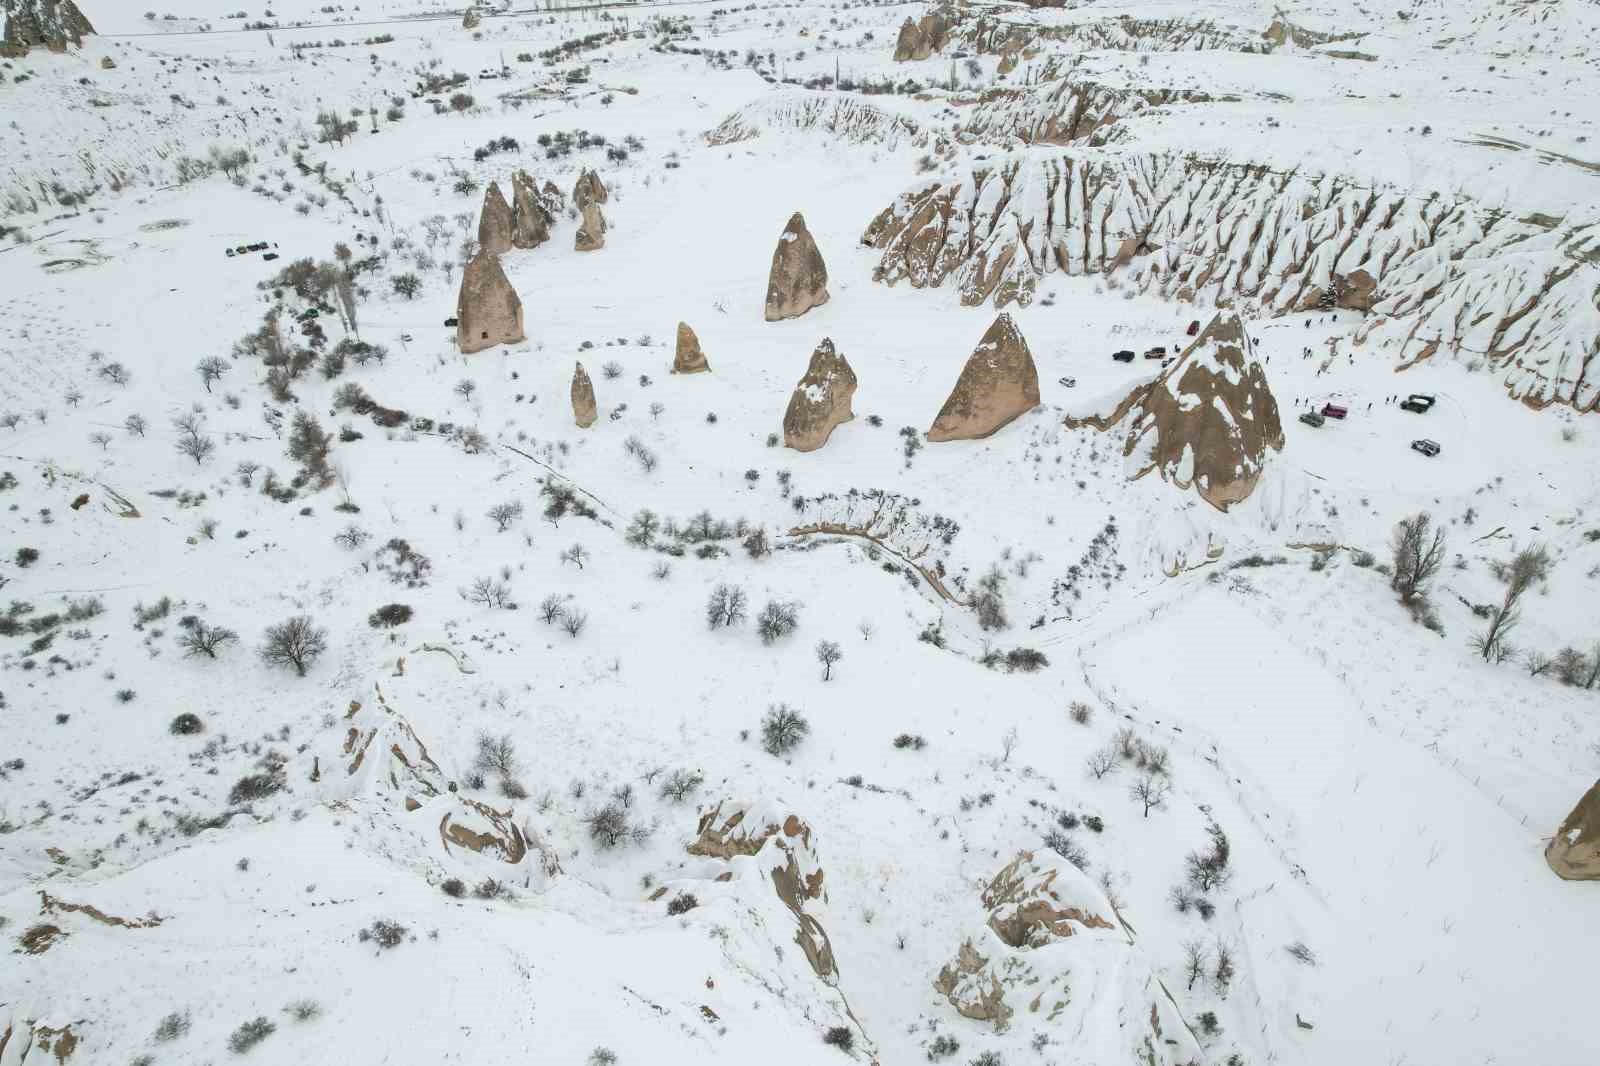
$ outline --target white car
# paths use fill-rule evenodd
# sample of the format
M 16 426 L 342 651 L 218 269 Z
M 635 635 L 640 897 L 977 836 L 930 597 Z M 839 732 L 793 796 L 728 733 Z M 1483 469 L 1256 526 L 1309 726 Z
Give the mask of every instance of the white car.
M 1072 377 L 1064 376 L 1058 379 L 1058 384 L 1063 387 L 1070 388 L 1075 387 L 1076 383 L 1076 379 Z

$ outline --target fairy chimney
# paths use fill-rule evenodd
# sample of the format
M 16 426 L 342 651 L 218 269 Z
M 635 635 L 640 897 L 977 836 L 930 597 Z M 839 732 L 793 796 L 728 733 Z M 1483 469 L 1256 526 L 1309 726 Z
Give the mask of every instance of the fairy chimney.
M 581 211 L 588 203 L 605 204 L 609 197 L 608 191 L 596 172 L 592 169 L 586 169 L 581 173 L 574 186 L 572 197 L 574 206 Z
M 516 343 L 524 340 L 522 303 L 505 274 L 496 255 L 480 252 L 463 269 L 457 305 L 457 338 L 459 350 L 465 354 L 502 344 Z
M 529 249 L 537 247 L 549 239 L 553 217 L 541 200 L 537 186 L 533 178 L 524 171 L 518 169 L 512 177 L 513 196 L 510 219 L 510 242 L 516 248 Z
M 1600 780 L 1596 780 L 1562 824 L 1546 848 L 1545 857 L 1552 870 L 1565 880 L 1600 880 Z
M 797 317 L 828 300 L 826 266 L 801 214 L 797 211 L 791 218 L 779 239 L 772 257 L 765 308 L 765 320 L 774 321 Z
M 571 386 L 571 399 L 575 423 L 580 428 L 587 428 L 595 423 L 597 415 L 596 403 L 592 381 L 579 361 L 575 366 L 575 371 Z
M 1026 342 L 1009 314 L 1000 313 L 967 361 L 957 382 L 927 434 L 928 442 L 985 438 L 1041 402 L 1037 371 Z
M 681 322 L 677 326 L 675 358 L 671 372 L 677 374 L 691 374 L 709 371 L 709 366 L 696 334 L 687 323 Z
M 491 181 L 486 189 L 478 228 L 478 243 L 481 251 L 492 255 L 499 255 L 512 248 L 513 217 L 512 210 L 500 190 L 497 182 Z
M 812 354 L 807 370 L 793 392 L 783 421 L 785 446 L 803 452 L 815 451 L 826 443 L 835 427 L 853 419 L 852 400 L 857 384 L 857 378 L 842 353 L 837 352 L 831 338 L 824 338 Z
M 918 23 L 908 16 L 900 28 L 893 58 L 897 62 L 927 59 L 931 53 L 929 42 Z
M 582 208 L 582 220 L 575 237 L 575 250 L 580 251 L 598 250 L 604 247 L 607 224 L 598 203 L 590 200 Z

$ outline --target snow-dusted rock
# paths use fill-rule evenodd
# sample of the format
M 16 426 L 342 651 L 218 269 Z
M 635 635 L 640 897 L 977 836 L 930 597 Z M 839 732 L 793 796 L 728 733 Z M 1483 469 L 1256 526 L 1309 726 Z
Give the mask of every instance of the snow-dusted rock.
M 575 251 L 589 251 L 598 250 L 604 247 L 607 224 L 598 201 L 591 200 L 582 204 L 580 225 L 575 236 Z
M 806 371 L 793 392 L 783 420 L 785 446 L 804 453 L 823 447 L 836 427 L 853 419 L 852 400 L 857 384 L 856 376 L 842 353 L 837 351 L 831 339 L 825 337 L 813 352 Z
M 1600 780 L 1597 780 L 1582 797 L 1552 838 L 1545 851 L 1545 857 L 1552 870 L 1562 878 L 1572 880 L 1600 880 Z
M 480 252 L 463 269 L 457 305 L 457 337 L 459 349 L 464 355 L 501 344 L 517 343 L 524 339 L 522 302 L 502 269 L 498 255 Z
M 572 195 L 574 206 L 582 212 L 589 204 L 605 204 L 609 198 L 609 191 L 593 168 L 583 171 L 575 182 Z
M 710 368 L 697 336 L 692 328 L 686 323 L 680 321 L 677 327 L 674 360 L 671 372 L 675 374 L 689 374 L 707 372 Z
M 513 248 L 513 212 L 495 181 L 490 181 L 485 191 L 478 228 L 479 254 L 499 255 Z
M 81 47 L 83 36 L 96 34 L 94 28 L 72 0 L 4 0 L 0 5 L 0 14 L 3 18 L 3 33 L 0 37 L 0 57 L 15 58 L 26 55 L 30 48 L 41 47 L 56 53 L 65 52 L 68 46 Z
M 593 425 L 597 416 L 596 402 L 592 382 L 583 365 L 579 361 L 575 366 L 570 393 L 575 424 L 580 428 L 587 428 Z
M 849 94 L 794 88 L 785 88 L 765 94 L 728 116 L 715 128 L 705 133 L 709 145 L 726 145 L 750 140 L 768 133 L 818 133 L 852 144 L 881 144 L 892 150 L 904 144 L 923 144 L 929 137 L 915 119 Z
M 1156 470 L 1164 480 L 1184 490 L 1193 487 L 1206 502 L 1222 511 L 1251 495 L 1270 452 L 1282 450 L 1284 438 L 1277 405 L 1251 342 L 1237 313 L 1220 313 L 1155 381 L 1135 387 L 1108 418 L 1067 419 L 1069 426 L 1087 425 L 1126 433 L 1123 453 L 1128 459 L 1131 480 Z
M 765 320 L 774 321 L 797 317 L 827 301 L 827 269 L 820 252 L 806 225 L 801 213 L 795 212 L 779 238 L 772 257 L 765 307 Z
M 528 249 L 537 247 L 549 239 L 551 226 L 554 221 L 553 213 L 542 199 L 536 181 L 525 171 L 519 170 L 514 173 L 512 180 L 513 196 L 511 208 L 511 245 L 517 248 Z
M 1039 405 L 1040 399 L 1037 371 L 1026 342 L 1009 314 L 1001 313 L 992 324 L 967 361 L 956 384 L 927 433 L 929 442 L 984 438 L 992 434 L 1025 412 Z

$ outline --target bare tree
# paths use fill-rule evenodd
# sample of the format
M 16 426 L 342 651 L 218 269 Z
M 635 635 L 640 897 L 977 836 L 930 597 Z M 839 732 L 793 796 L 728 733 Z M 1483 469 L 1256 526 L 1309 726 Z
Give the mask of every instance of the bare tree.
M 211 626 L 201 621 L 196 621 L 181 631 L 177 639 L 179 646 L 184 649 L 186 656 L 204 656 L 214 660 L 223 645 L 238 641 L 237 632 L 222 626 Z
M 1399 521 L 1392 538 L 1393 564 L 1392 587 L 1399 593 L 1401 601 L 1408 604 L 1416 597 L 1441 566 L 1446 550 L 1445 532 L 1442 527 L 1434 529 L 1430 515 L 1424 512 Z
M 480 732 L 476 739 L 477 748 L 474 763 L 475 768 L 486 774 L 492 774 L 503 779 L 515 778 L 519 765 L 515 745 L 509 734 L 503 734 L 497 737 L 487 732 Z
M 539 614 L 542 621 L 547 624 L 554 623 L 565 615 L 566 611 L 563 599 L 560 595 L 553 593 L 546 596 L 539 604 Z
M 1115 746 L 1108 746 L 1098 750 L 1090 755 L 1086 761 L 1086 768 L 1090 774 L 1098 780 L 1117 770 L 1120 764 L 1118 753 Z
M 1479 651 L 1485 661 L 1502 661 L 1505 656 L 1505 637 L 1520 621 L 1519 602 L 1528 588 L 1548 575 L 1551 562 L 1547 549 L 1542 545 L 1532 545 L 1519 551 L 1504 572 L 1507 587 L 1501 605 L 1492 614 L 1488 629 L 1472 641 L 1473 648 Z
M 270 665 L 292 666 L 298 675 L 303 677 L 309 667 L 326 651 L 327 643 L 326 629 L 316 626 L 311 616 L 299 615 L 267 629 L 264 643 L 260 651 L 261 658 Z
M 475 579 L 470 587 L 461 593 L 471 603 L 496 609 L 507 609 L 515 606 L 510 588 L 506 583 L 491 576 Z
M 682 802 L 699 788 L 703 781 L 703 775 L 698 771 L 689 771 L 677 769 L 665 778 L 660 788 L 660 795 L 675 802 Z
M 89 435 L 90 442 L 100 447 L 104 451 L 108 449 L 113 439 L 110 434 L 104 431 L 97 431 Z
M 589 557 L 589 552 L 580 544 L 576 543 L 560 554 L 560 561 L 564 563 L 570 562 L 576 565 L 580 570 L 584 570 L 584 563 Z
M 815 653 L 818 660 L 824 667 L 824 682 L 831 680 L 831 667 L 843 658 L 839 643 L 823 640 L 816 645 Z
M 521 519 L 524 513 L 523 504 L 519 501 L 511 501 L 495 505 L 488 510 L 487 515 L 495 525 L 498 531 L 504 532 Z
M 197 370 L 208 393 L 210 393 L 212 384 L 222 378 L 231 367 L 226 360 L 216 356 L 211 356 L 201 360 L 197 365 Z
M 798 615 L 799 605 L 791 602 L 769 601 L 762 610 L 757 621 L 757 628 L 763 642 L 769 645 L 792 632 L 798 625 Z
M 780 703 L 770 707 L 762 722 L 763 747 L 770 755 L 779 756 L 785 754 L 797 747 L 809 733 L 809 724 L 800 711 L 786 704 Z
M 119 386 L 126 386 L 131 379 L 131 373 L 119 362 L 110 362 L 100 368 L 99 374 L 108 381 Z
M 631 832 L 626 809 L 620 802 L 612 801 L 587 816 L 584 820 L 592 838 L 603 847 L 614 847 L 629 837 Z
M 197 435 L 180 437 L 175 446 L 179 453 L 193 459 L 199 466 L 207 461 L 216 450 L 216 446 L 214 440 L 208 436 Z
M 1544 675 L 1552 668 L 1554 661 L 1551 657 L 1538 651 L 1530 650 L 1523 655 L 1523 663 L 1530 676 L 1536 677 Z
M 453 391 L 465 401 L 470 401 L 472 394 L 476 391 L 477 387 L 476 383 L 470 379 L 463 378 L 454 387 Z
M 586 626 L 588 617 L 586 613 L 578 610 L 569 608 L 564 611 L 560 624 L 562 629 L 571 637 L 575 639 L 580 635 Z
M 743 623 L 746 617 L 747 607 L 747 595 L 741 587 L 723 583 L 714 587 L 708 599 L 706 607 L 706 617 L 709 628 L 732 627 Z
M 126 419 L 124 423 L 124 428 L 129 434 L 144 437 L 147 429 L 147 423 L 143 416 L 136 414 L 131 414 Z
M 1183 943 L 1184 957 L 1184 964 L 1183 971 L 1187 981 L 1187 989 L 1192 990 L 1196 981 L 1205 975 L 1209 958 L 1209 954 L 1204 944 L 1198 940 L 1190 940 Z
M 1003 755 L 1001 762 L 1008 762 L 1019 741 L 1019 732 L 1017 727 L 1013 724 L 1001 738 Z
M 1139 777 L 1130 787 L 1130 795 L 1143 805 L 1143 814 L 1146 819 L 1152 809 L 1158 809 L 1163 806 L 1171 790 L 1171 785 L 1167 780 L 1147 771 Z

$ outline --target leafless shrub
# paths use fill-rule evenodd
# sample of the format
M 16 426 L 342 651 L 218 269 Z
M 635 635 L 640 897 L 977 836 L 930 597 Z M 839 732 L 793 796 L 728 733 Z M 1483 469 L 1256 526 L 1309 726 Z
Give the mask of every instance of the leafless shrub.
M 709 628 L 730 627 L 742 624 L 746 617 L 747 597 L 742 587 L 722 583 L 714 586 L 706 605 L 706 617 Z
M 503 581 L 490 576 L 476 579 L 462 594 L 471 604 L 497 609 L 513 609 L 515 605 L 509 585 Z
M 304 677 L 308 668 L 327 650 L 327 631 L 316 625 L 310 616 L 300 614 L 267 629 L 264 643 L 260 651 L 261 658 L 270 665 L 292 666 L 298 675 Z

